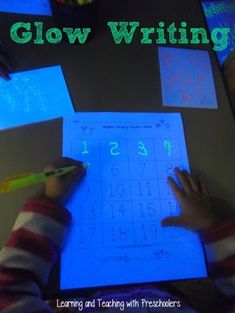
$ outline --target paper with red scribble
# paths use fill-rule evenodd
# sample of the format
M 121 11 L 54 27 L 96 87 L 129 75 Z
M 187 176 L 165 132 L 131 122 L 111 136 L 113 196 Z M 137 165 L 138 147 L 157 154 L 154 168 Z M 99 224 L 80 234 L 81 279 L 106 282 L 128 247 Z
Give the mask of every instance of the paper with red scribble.
M 218 107 L 212 70 L 209 55 L 207 51 L 164 47 L 159 47 L 159 56 L 160 70 L 162 89 L 163 105 L 166 106 L 192 107 L 197 108 L 206 108 L 215 109 Z

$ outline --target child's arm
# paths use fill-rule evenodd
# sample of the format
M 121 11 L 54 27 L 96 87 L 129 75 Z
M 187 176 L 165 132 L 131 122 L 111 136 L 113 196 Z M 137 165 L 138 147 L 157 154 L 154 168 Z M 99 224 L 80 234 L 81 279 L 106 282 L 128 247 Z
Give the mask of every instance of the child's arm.
M 169 176 L 168 181 L 175 196 L 181 207 L 182 212 L 180 216 L 166 218 L 162 222 L 162 226 L 176 226 L 188 228 L 199 232 L 205 247 L 208 264 L 209 273 L 214 280 L 218 288 L 224 295 L 228 297 L 227 303 L 231 305 L 235 303 L 235 219 L 225 222 L 221 222 L 215 215 L 212 204 L 204 183 L 201 179 L 196 179 L 186 172 L 175 169 L 175 173 L 182 188 Z
M 1 45 L 0 47 L 0 77 L 1 77 L 5 80 L 10 80 L 9 71 L 11 71 L 13 68 L 9 59 L 9 56 L 6 54 L 5 49 L 4 51 Z
M 28 312 L 44 310 L 46 312 L 51 312 L 48 306 L 41 299 L 41 290 L 47 282 L 49 272 L 56 259 L 61 247 L 70 219 L 70 214 L 55 202 L 46 198 L 34 198 L 27 201 L 24 207 L 19 214 L 14 225 L 10 238 L 0 252 L 0 311 L 9 308 L 9 312 Z
M 46 182 L 45 193 L 46 197 L 35 198 L 28 200 L 24 207 L 21 211 L 15 223 L 10 237 L 0 253 L 0 311 L 15 312 L 42 312 L 52 312 L 50 308 L 41 298 L 41 291 L 47 282 L 48 277 L 50 270 L 56 259 L 62 247 L 66 232 L 70 222 L 71 216 L 69 212 L 59 205 L 61 198 L 70 187 L 75 178 L 81 178 L 83 169 L 80 168 L 80 163 L 76 163 L 79 169 L 75 173 L 58 178 L 52 178 Z M 63 159 L 55 164 L 53 168 L 71 165 L 72 161 L 67 159 Z M 51 166 L 48 170 L 52 170 Z
M 231 301 L 235 301 L 235 219 L 226 222 L 213 225 L 206 229 L 200 231 L 200 235 L 204 244 L 206 254 L 208 263 L 208 269 L 212 278 L 217 286 L 226 296 L 231 297 Z

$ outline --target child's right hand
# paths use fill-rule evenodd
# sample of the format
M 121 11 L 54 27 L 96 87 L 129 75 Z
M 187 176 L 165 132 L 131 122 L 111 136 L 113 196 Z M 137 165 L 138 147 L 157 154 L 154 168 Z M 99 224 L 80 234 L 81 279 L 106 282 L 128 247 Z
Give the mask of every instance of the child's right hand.
M 63 176 L 55 177 L 48 178 L 45 183 L 45 188 L 44 195 L 48 198 L 52 199 L 58 202 L 63 205 L 65 201 L 66 201 L 76 185 L 84 176 L 86 172 L 82 162 L 69 158 L 64 157 L 57 160 L 51 164 L 45 167 L 44 171 L 47 172 L 54 171 L 55 169 L 70 166 L 76 166 L 76 169 L 72 172 Z
M 162 226 L 177 226 L 191 229 L 192 230 L 200 230 L 208 227 L 216 223 L 217 223 L 218 219 L 215 215 L 210 197 L 209 196 L 205 184 L 201 179 L 197 179 L 192 176 L 186 171 L 181 171 L 177 168 L 175 168 L 174 172 L 180 183 L 182 187 L 181 189 L 174 179 L 168 176 L 168 182 L 171 188 L 173 193 L 181 208 L 181 215 L 164 218 L 162 222 Z

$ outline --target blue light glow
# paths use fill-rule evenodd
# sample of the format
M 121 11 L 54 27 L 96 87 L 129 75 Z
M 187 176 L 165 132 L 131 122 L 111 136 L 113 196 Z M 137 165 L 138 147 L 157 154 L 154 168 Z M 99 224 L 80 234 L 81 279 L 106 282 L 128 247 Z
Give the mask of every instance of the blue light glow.
M 11 75 L 11 80 L 9 81 L 0 80 L 0 130 L 4 129 L 47 120 L 70 114 L 74 112 L 73 106 L 69 94 L 60 65 L 39 69 L 15 73 Z
M 162 90 L 163 106 L 180 107 L 204 108 L 215 109 L 218 107 L 212 70 L 209 55 L 207 51 L 175 48 L 159 47 L 159 59 Z
M 73 225 L 61 258 L 61 289 L 71 289 L 146 282 L 203 277 L 207 276 L 202 246 L 200 241 L 196 234 L 187 230 L 172 227 L 166 228 L 161 227 L 161 220 L 167 216 L 178 215 L 180 210 L 167 183 L 167 176 L 172 175 L 175 166 L 189 170 L 188 161 L 181 115 L 177 113 L 78 113 L 72 116 L 64 118 L 63 131 L 63 155 L 90 163 L 86 175 L 67 205 L 73 216 Z M 83 154 L 85 141 L 90 154 Z
M 23 14 L 40 15 L 44 15 L 48 16 L 52 15 L 50 3 L 50 0 L 0 0 L 0 12 L 11 13 Z

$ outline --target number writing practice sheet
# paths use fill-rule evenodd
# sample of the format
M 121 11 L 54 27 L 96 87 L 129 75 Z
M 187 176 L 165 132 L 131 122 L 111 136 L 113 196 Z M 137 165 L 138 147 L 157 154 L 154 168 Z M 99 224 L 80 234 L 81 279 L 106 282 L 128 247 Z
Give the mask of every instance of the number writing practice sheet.
M 189 169 L 182 119 L 180 113 L 113 113 L 77 113 L 69 117 L 64 117 L 63 128 L 63 155 L 82 161 L 88 166 L 86 176 L 78 185 L 67 205 L 73 217 L 72 227 L 61 258 L 61 275 L 60 286 L 62 290 L 127 284 L 179 279 L 203 277 L 207 276 L 202 246 L 196 234 L 186 229 L 171 227 L 163 228 L 160 221 L 165 217 L 180 214 L 180 209 L 167 183 L 167 176 L 173 176 L 173 169 L 177 166 L 181 169 Z

